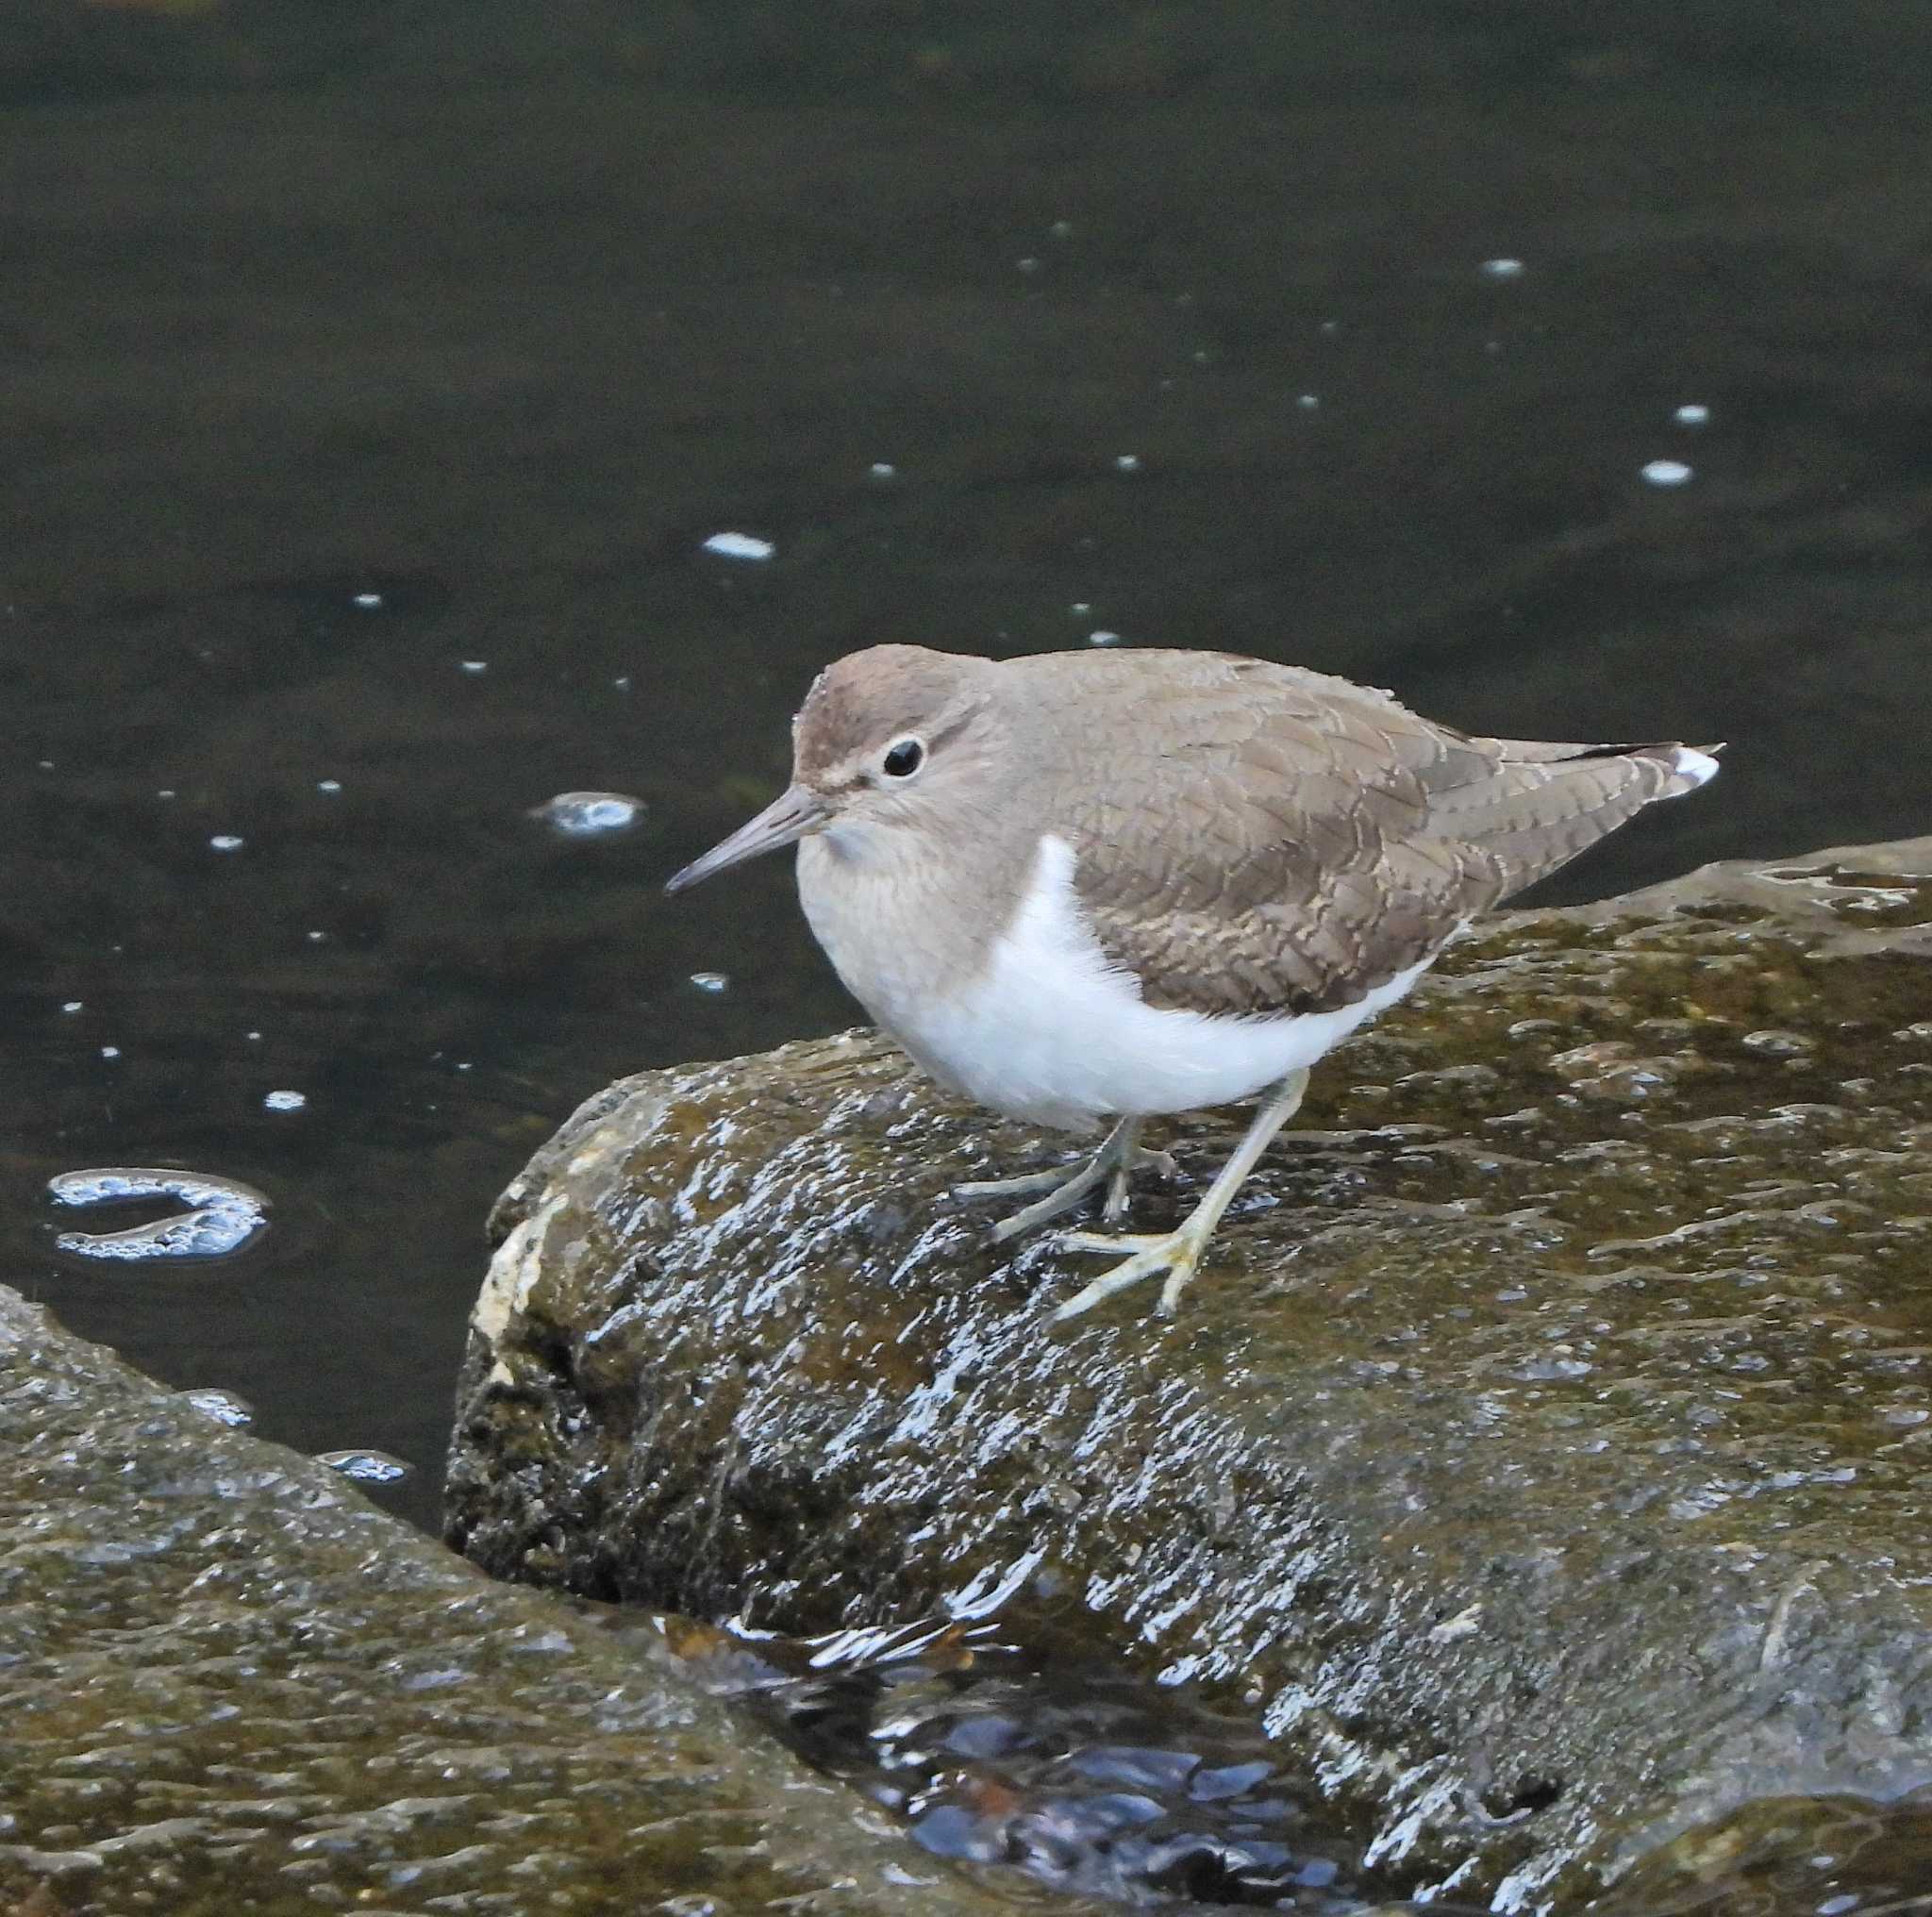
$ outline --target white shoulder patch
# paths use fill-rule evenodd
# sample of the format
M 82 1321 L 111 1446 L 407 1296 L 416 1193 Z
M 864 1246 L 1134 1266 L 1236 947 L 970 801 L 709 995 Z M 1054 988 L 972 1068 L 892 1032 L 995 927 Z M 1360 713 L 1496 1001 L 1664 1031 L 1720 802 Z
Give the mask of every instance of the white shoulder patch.
M 1694 790 L 1704 785 L 1716 775 L 1720 768 L 1718 759 L 1711 755 L 1687 746 L 1678 746 L 1674 752 L 1675 767 L 1678 774 L 1690 782 L 1682 790 Z
M 908 1047 L 938 1068 L 941 1075 L 995 1110 L 1050 1125 L 1074 1125 L 1103 1115 L 1158 1113 L 1212 1107 L 1246 1097 L 1317 1059 L 1376 1011 L 1397 1000 L 1414 984 L 1428 961 L 1410 968 L 1346 1008 L 1320 1014 L 1234 1017 L 1152 1007 L 1143 1000 L 1138 980 L 1110 962 L 1088 924 L 1074 884 L 1077 856 L 1067 841 L 1049 833 L 1039 842 L 1029 888 L 975 985 L 949 1004 L 922 1004 L 906 1020 Z

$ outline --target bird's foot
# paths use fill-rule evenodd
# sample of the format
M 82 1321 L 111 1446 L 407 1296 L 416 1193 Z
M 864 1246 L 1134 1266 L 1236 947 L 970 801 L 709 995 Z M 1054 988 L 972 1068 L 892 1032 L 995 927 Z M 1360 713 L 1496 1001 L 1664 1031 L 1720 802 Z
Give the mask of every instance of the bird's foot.
M 1055 1190 L 1071 1180 L 1067 1165 L 1061 1164 L 1039 1172 L 997 1179 L 962 1182 L 951 1187 L 951 1196 L 962 1200 L 979 1200 L 1025 1194 Z
M 1058 1242 L 1061 1249 L 1107 1254 L 1126 1251 L 1131 1255 L 1097 1276 L 1053 1312 L 1053 1322 L 1063 1322 L 1082 1314 L 1115 1293 L 1161 1272 L 1168 1275 L 1156 1308 L 1158 1316 L 1174 1316 L 1180 1295 L 1191 1280 L 1213 1229 L 1213 1221 L 1199 1222 L 1198 1213 L 1169 1233 L 1148 1235 L 1123 1235 L 1073 1232 L 1063 1234 Z
M 1101 1275 L 1054 1312 L 1056 1323 L 1071 1319 L 1122 1290 L 1159 1272 L 1169 1274 L 1156 1309 L 1161 1316 L 1174 1316 L 1180 1295 L 1193 1276 L 1200 1259 L 1220 1220 L 1273 1137 L 1297 1109 L 1307 1083 L 1307 1070 L 1296 1070 L 1278 1081 L 1259 1109 L 1243 1140 L 1190 1215 L 1171 1233 L 1150 1236 L 1067 1233 L 1059 1241 L 1064 1249 L 1108 1253 L 1125 1251 L 1131 1256 Z
M 1063 1166 L 1004 1179 L 963 1183 L 953 1188 L 953 1197 L 969 1201 L 1045 1192 L 1044 1196 L 997 1223 L 990 1233 L 995 1242 L 1005 1242 L 1071 1210 L 1104 1180 L 1109 1185 L 1102 1218 L 1111 1225 L 1124 1216 L 1133 1174 L 1151 1169 L 1171 1179 L 1178 1170 L 1169 1154 L 1140 1147 L 1117 1128 L 1095 1152 L 1070 1170 Z
M 1179 1177 L 1179 1165 L 1170 1153 L 1136 1146 L 1131 1148 L 1124 1160 L 1114 1166 L 1108 1178 L 1108 1192 L 1102 1208 L 1102 1223 L 1109 1228 L 1118 1227 L 1125 1218 L 1131 1197 L 1131 1180 L 1136 1174 L 1149 1171 L 1165 1182 L 1172 1183 Z

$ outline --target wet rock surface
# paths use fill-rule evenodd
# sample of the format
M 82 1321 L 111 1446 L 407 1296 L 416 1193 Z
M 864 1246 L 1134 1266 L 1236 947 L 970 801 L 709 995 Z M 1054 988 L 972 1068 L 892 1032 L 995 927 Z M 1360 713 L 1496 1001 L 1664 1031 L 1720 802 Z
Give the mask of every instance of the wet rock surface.
M 568 1913 L 941 1912 L 977 1917 L 1016 1907 L 999 1892 L 962 1879 L 886 1827 L 883 1816 L 766 1742 L 635 1632 L 622 1643 L 555 1600 L 491 1583 L 429 1540 L 372 1508 L 324 1466 L 229 1430 L 0 1289 L 0 1909 L 42 1917 L 305 1911 L 344 1907 L 388 1913 Z M 1046 1909 L 1091 1911 L 1085 1901 L 1046 1898 Z
M 945 1192 L 958 1178 L 1041 1164 L 1060 1146 L 952 1102 L 863 1034 L 621 1083 L 585 1106 L 506 1196 L 467 1367 L 452 1463 L 450 1534 L 493 1572 L 804 1631 L 1008 1600 L 1111 1641 L 1150 1670 L 1224 1687 L 1357 1818 L 1389 1880 L 1519 1907 L 1579 1896 L 1701 1823 L 1774 1796 L 1894 1795 L 1932 1777 L 1932 1532 L 1923 1496 L 1932 1413 L 1932 841 L 1705 872 L 1595 908 L 1508 915 L 1456 949 L 1414 1000 L 1324 1065 L 1302 1119 L 1245 1192 L 1175 1325 L 1151 1318 L 1136 1293 L 1060 1332 L 1044 1316 L 1091 1267 L 1041 1242 L 1002 1256 Z M 1139 1222 L 1175 1216 L 1236 1136 L 1223 1113 L 1168 1126 L 1184 1188 L 1140 1194 Z

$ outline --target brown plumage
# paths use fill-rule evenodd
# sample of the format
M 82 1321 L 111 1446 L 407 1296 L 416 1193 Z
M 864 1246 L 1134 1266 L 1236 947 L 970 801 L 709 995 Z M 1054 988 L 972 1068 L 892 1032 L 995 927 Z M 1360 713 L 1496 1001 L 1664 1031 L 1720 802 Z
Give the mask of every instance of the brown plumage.
M 1624 747 L 1475 738 L 1414 715 L 1389 695 L 1307 670 L 1223 654 L 1149 651 L 1049 655 L 1009 661 L 999 669 L 1035 701 L 1076 690 L 1081 724 L 1048 740 L 1053 793 L 1043 808 L 1084 850 L 1074 883 L 1104 947 L 1140 980 L 1148 1002 L 1208 1013 L 1317 1012 L 1348 1004 L 1440 948 L 1469 919 L 1567 863 L 1654 800 L 1693 789 L 1676 743 Z
M 1624 746 L 1481 738 L 1417 716 L 1386 693 L 1312 671 L 1233 655 L 1178 650 L 1082 651 L 995 660 L 886 644 L 839 659 L 818 675 L 794 723 L 795 774 L 780 840 L 757 827 L 722 863 L 793 838 L 862 834 L 871 847 L 864 859 L 813 855 L 812 867 L 851 895 L 840 924 L 812 920 L 854 990 L 890 1026 L 892 1015 L 848 968 L 839 947 L 889 946 L 864 957 L 894 972 L 882 985 L 942 992 L 974 973 L 1019 909 L 1043 834 L 1063 840 L 1074 852 L 1074 888 L 1092 934 L 1150 1006 L 1210 1014 L 1294 1015 L 1346 1008 L 1435 954 L 1470 919 L 1565 864 L 1652 802 L 1694 789 L 1714 769 L 1708 753 L 1672 742 Z M 894 780 L 882 758 L 895 740 L 917 742 L 924 761 L 914 781 Z M 897 938 L 867 939 L 873 919 L 902 916 Z M 673 881 L 676 885 L 717 870 L 726 847 Z M 926 853 L 897 873 L 893 846 Z
M 1083 1168 L 960 1188 L 973 1198 L 1047 1190 L 995 1231 L 1008 1237 L 1068 1210 L 1105 1181 L 1108 1223 L 1122 1215 L 1141 1117 L 1265 1094 L 1246 1138 L 1187 1219 L 1172 1232 L 1142 1239 L 1072 1234 L 1069 1248 L 1133 1253 L 1058 1309 L 1063 1319 L 1155 1273 L 1168 1273 L 1159 1309 L 1172 1311 L 1227 1204 L 1301 1096 L 1312 1064 L 1376 1011 L 1395 1002 L 1469 920 L 1567 862 L 1653 801 L 1692 790 L 1717 769 L 1709 752 L 1674 744 L 1607 746 L 1476 738 L 1418 717 L 1389 695 L 1313 672 L 1234 656 L 1179 651 L 1090 651 L 996 660 L 886 645 L 840 659 L 819 675 L 795 720 L 793 782 L 770 808 L 671 881 L 675 890 L 756 854 L 798 842 L 800 898 L 813 930 L 855 997 L 928 1071 L 995 1109 L 1055 1127 L 1118 1120 Z

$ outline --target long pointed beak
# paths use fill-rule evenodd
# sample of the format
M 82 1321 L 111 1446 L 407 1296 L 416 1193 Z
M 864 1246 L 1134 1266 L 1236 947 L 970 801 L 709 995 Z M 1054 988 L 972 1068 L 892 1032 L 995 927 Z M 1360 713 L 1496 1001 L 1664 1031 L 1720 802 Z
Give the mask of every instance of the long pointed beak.
M 824 803 L 808 790 L 793 784 L 767 808 L 705 855 L 674 875 L 665 884 L 665 891 L 672 894 L 750 858 L 797 842 L 830 817 Z

